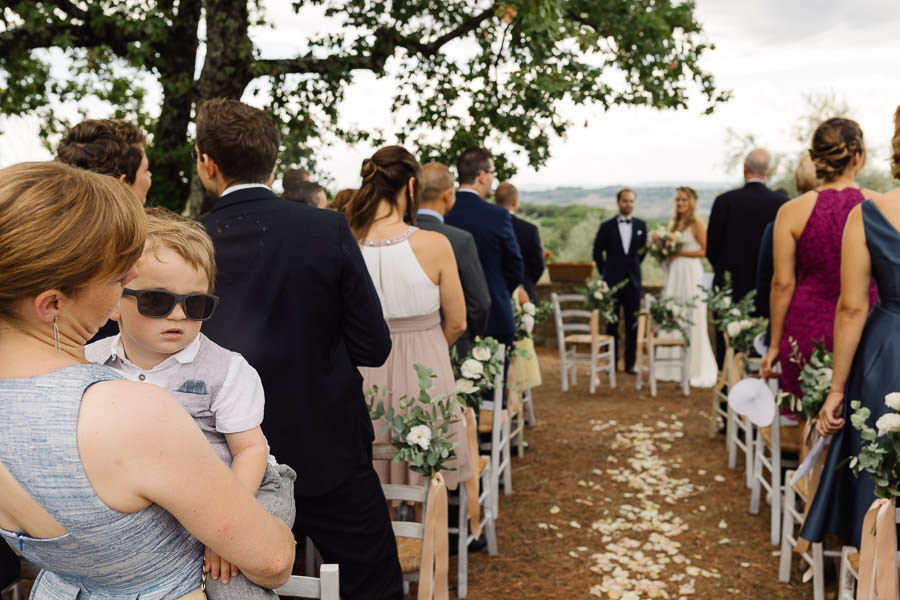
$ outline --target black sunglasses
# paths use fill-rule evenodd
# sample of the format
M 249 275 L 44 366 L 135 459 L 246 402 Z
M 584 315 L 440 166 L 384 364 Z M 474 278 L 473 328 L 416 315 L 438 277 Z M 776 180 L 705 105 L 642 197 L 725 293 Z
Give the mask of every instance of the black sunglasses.
M 181 303 L 186 317 L 191 320 L 204 321 L 211 317 L 219 300 L 217 296 L 210 294 L 177 294 L 163 290 L 134 290 L 124 287 L 122 296 L 134 296 L 137 300 L 138 311 L 141 315 L 152 318 L 163 318 L 168 316 L 172 311 L 177 303 Z

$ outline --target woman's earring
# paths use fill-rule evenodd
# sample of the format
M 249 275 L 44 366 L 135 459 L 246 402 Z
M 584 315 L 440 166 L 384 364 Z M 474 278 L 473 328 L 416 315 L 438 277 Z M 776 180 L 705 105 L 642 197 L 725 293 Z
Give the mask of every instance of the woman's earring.
M 57 319 L 57 317 L 54 317 L 53 324 L 53 334 L 55 350 L 57 356 L 61 355 L 60 354 L 60 337 Z

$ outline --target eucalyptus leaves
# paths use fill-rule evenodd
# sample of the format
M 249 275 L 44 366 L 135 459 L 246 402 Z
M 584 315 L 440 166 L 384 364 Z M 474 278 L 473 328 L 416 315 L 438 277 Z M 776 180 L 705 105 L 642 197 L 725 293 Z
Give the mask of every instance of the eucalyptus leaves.
M 462 404 L 478 409 L 485 391 L 494 389 L 494 377 L 502 371 L 504 364 L 500 357 L 499 344 L 496 339 L 489 337 L 484 338 L 476 337 L 472 349 L 468 355 L 460 362 L 455 354 L 455 348 L 452 352 L 452 359 L 454 374 L 456 381 L 455 395 Z
M 628 283 L 627 279 L 622 281 L 611 287 L 601 278 L 594 278 L 586 282 L 586 287 L 576 289 L 577 292 L 582 293 L 585 297 L 585 307 L 592 310 L 598 310 L 607 323 L 617 323 L 618 317 L 614 295 Z
M 799 379 L 802 397 L 799 398 L 788 392 L 783 392 L 778 395 L 777 402 L 780 406 L 784 406 L 798 413 L 803 420 L 813 421 L 817 418 L 820 410 L 830 390 L 833 373 L 833 353 L 827 350 L 822 343 L 817 340 L 813 340 L 814 348 L 808 359 L 804 360 L 800 354 L 797 341 L 789 337 L 789 342 L 792 348 L 789 360 L 801 367 Z
M 724 284 L 710 289 L 702 288 L 707 294 L 707 304 L 713 316 L 712 321 L 718 329 L 728 337 L 729 343 L 735 351 L 750 354 L 754 350 L 753 342 L 758 335 L 766 330 L 768 323 L 767 319 L 751 316 L 755 309 L 754 299 L 757 292 L 753 289 L 737 302 L 733 302 L 733 294 L 730 271 L 724 274 Z
M 405 396 L 400 399 L 401 412 L 395 412 L 393 408 L 385 409 L 383 401 L 375 401 L 375 397 L 383 391 L 374 386 L 366 394 L 372 420 L 384 419 L 386 426 L 382 433 L 391 432 L 391 443 L 399 449 L 394 462 L 408 462 L 410 469 L 430 479 L 443 470 L 454 470 L 444 465 L 456 456 L 455 451 L 456 443 L 446 439 L 450 424 L 456 420 L 452 414 L 458 400 L 453 396 L 431 395 L 433 371 L 416 362 L 414 366 L 418 378 L 419 396 L 411 399 Z
M 862 406 L 859 400 L 853 400 L 850 405 L 854 412 L 850 418 L 852 426 L 860 432 L 862 443 L 859 455 L 850 458 L 849 467 L 857 478 L 862 471 L 869 473 L 875 485 L 874 494 L 882 498 L 891 498 L 900 495 L 900 393 L 894 392 L 885 396 L 884 401 L 889 410 L 876 421 L 874 428 L 868 426 L 867 421 L 871 415 L 871 409 Z
M 654 329 L 654 333 L 666 331 L 681 333 L 686 345 L 690 346 L 690 337 L 687 329 L 694 324 L 689 315 L 695 307 L 695 298 L 688 299 L 666 296 L 661 294 L 654 299 L 649 308 L 649 313 Z

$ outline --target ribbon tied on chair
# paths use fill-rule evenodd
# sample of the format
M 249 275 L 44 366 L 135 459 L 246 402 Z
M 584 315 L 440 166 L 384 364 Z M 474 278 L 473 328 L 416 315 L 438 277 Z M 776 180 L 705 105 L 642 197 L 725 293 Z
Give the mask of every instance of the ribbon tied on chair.
M 898 598 L 897 544 L 895 510 L 895 500 L 881 498 L 874 501 L 865 514 L 861 539 L 858 585 L 856 599 L 861 600 L 871 600 L 877 597 L 881 600 Z
M 467 443 L 473 471 L 471 477 L 465 482 L 467 497 L 467 507 L 470 531 L 476 540 L 482 534 L 480 505 L 479 501 L 480 493 L 480 481 L 478 433 L 475 411 L 473 407 L 467 407 L 464 413 Z
M 420 570 L 418 586 L 418 600 L 447 600 L 449 560 L 447 490 L 445 480 L 439 472 L 430 480 L 425 511 L 425 528 L 420 561 Z

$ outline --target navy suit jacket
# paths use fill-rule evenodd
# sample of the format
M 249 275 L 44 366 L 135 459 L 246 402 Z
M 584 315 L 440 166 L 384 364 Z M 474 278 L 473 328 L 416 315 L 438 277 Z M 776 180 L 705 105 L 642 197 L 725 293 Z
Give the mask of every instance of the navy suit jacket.
M 644 251 L 647 241 L 647 231 L 645 222 L 637 218 L 633 218 L 632 225 L 632 236 L 628 253 L 624 251 L 616 217 L 601 223 L 596 236 L 593 248 L 593 258 L 598 272 L 607 283 L 611 286 L 627 279 L 639 290 L 642 286 L 641 271 L 641 263 L 645 255 Z
M 453 209 L 445 216 L 445 223 L 470 232 L 475 240 L 484 275 L 487 281 L 491 302 L 485 335 L 508 340 L 516 332 L 511 303 L 511 292 L 523 282 L 523 261 L 513 229 L 510 213 L 505 209 L 486 202 L 474 191 L 460 190 L 456 192 L 456 202 Z
M 524 287 L 529 297 L 533 302 L 537 302 L 536 289 L 536 284 L 543 273 L 545 268 L 543 253 L 538 227 L 529 222 L 512 215 L 512 223 L 522 256 L 524 265 Z
M 440 233 L 448 239 L 454 252 L 461 284 L 465 298 L 467 329 L 455 343 L 459 357 L 464 358 L 472 348 L 474 337 L 482 335 L 486 325 L 491 302 L 490 295 L 473 236 L 464 230 L 448 225 L 432 215 L 419 213 L 416 218 L 416 225 L 423 229 Z
M 294 492 L 301 496 L 321 496 L 349 479 L 361 465 L 371 464 L 371 444 L 374 434 L 357 366 L 381 366 L 390 354 L 391 340 L 379 300 L 356 241 L 343 214 L 277 198 L 270 189 L 258 187 L 231 192 L 219 199 L 212 210 L 200 219 L 213 239 L 217 266 L 216 293 L 222 298 L 212 318 L 203 324 L 203 330 L 214 342 L 243 355 L 260 374 L 266 396 L 265 417 L 261 425 L 276 459 L 298 471 Z

